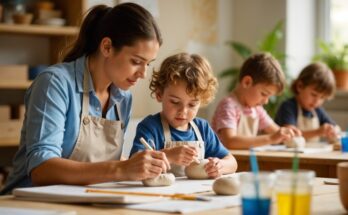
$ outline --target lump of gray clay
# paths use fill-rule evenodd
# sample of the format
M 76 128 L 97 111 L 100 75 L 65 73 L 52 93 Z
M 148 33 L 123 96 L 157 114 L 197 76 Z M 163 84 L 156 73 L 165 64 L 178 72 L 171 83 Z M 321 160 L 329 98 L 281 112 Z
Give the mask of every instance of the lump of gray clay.
M 235 195 L 239 193 L 239 188 L 240 184 L 238 178 L 234 177 L 221 177 L 217 179 L 216 179 L 213 184 L 213 191 L 218 195 Z
M 304 148 L 306 143 L 306 141 L 304 137 L 300 136 L 295 136 L 297 137 L 294 137 L 289 141 L 284 142 L 285 145 L 289 148 Z
M 207 159 L 202 159 L 199 164 L 195 162 L 193 162 L 188 166 L 185 169 L 185 175 L 190 179 L 208 179 L 209 177 L 205 170 L 204 166 L 210 161 Z
M 164 173 L 157 176 L 157 177 L 144 180 L 142 182 L 144 186 L 149 186 L 153 187 L 162 186 L 168 186 L 172 185 L 175 181 L 175 177 L 174 174 L 170 173 Z

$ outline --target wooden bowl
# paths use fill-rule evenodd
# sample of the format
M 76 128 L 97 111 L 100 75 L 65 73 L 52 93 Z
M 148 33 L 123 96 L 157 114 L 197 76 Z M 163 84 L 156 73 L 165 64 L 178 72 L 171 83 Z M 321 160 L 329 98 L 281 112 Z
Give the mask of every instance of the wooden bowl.
M 31 24 L 33 18 L 33 14 L 29 13 L 19 14 L 18 12 L 17 14 L 13 14 L 12 18 L 13 18 L 14 23 L 19 24 L 27 25 Z
M 41 10 L 53 10 L 54 6 L 53 2 L 49 1 L 40 1 L 36 3 L 36 9 Z

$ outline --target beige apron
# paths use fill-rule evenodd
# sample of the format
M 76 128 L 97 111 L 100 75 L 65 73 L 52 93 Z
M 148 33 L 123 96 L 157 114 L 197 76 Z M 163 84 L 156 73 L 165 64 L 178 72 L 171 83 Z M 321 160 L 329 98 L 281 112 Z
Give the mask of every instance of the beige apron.
M 164 148 L 172 148 L 185 145 L 192 146 L 196 147 L 196 149 L 198 153 L 198 159 L 204 159 L 205 151 L 204 142 L 202 138 L 201 134 L 196 124 L 192 121 L 190 123 L 196 135 L 198 140 L 196 141 L 171 141 L 171 135 L 169 125 L 167 121 L 161 117 L 161 121 L 165 139 Z M 170 172 L 171 172 L 176 176 L 185 176 L 184 169 L 186 167 L 178 165 L 172 164 L 171 163 L 171 168 Z
M 237 130 L 236 135 L 241 136 L 245 136 L 250 137 L 257 136 L 258 132 L 259 121 L 258 117 L 254 117 L 251 115 L 256 115 L 255 113 L 255 109 L 250 109 L 254 112 L 250 115 L 245 115 L 243 112 L 243 108 L 234 92 L 233 91 L 232 96 L 236 101 L 238 101 L 239 106 L 241 109 L 241 115 L 239 121 L 237 125 Z
M 312 111 L 312 118 L 304 117 L 303 114 L 302 109 L 298 104 L 297 126 L 298 128 L 303 131 L 317 129 L 321 126 L 320 125 L 319 119 L 315 111 Z M 306 139 L 307 142 L 318 142 L 320 141 L 320 137 L 313 137 L 315 138 Z
M 102 118 L 89 115 L 89 82 L 88 59 L 86 59 L 86 68 L 84 72 L 83 79 L 83 88 L 82 111 L 81 118 L 79 135 L 76 143 L 72 153 L 69 158 L 69 159 L 77 161 L 88 162 L 97 162 L 111 160 L 120 160 L 123 144 L 124 129 L 124 125 L 121 117 L 119 104 L 117 103 L 115 108 L 117 108 L 115 113 L 117 114 L 120 120 L 119 121 L 109 120 Z
M 242 110 L 238 125 L 237 126 L 237 135 L 250 137 L 257 136 L 258 132 L 259 119 L 257 117 L 253 118 L 252 116 L 246 115 L 245 115 Z

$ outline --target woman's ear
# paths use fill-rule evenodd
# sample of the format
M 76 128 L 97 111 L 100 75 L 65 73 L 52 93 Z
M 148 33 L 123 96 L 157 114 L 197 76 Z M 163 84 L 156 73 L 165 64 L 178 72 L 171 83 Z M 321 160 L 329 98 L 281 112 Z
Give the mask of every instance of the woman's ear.
M 104 37 L 101 41 L 99 47 L 100 51 L 104 57 L 109 57 L 111 55 L 113 48 L 111 39 L 108 37 Z
M 242 87 L 244 88 L 248 88 L 252 86 L 253 84 L 253 80 L 251 76 L 247 75 L 248 76 L 244 76 L 241 81 L 241 83 L 240 81 Z

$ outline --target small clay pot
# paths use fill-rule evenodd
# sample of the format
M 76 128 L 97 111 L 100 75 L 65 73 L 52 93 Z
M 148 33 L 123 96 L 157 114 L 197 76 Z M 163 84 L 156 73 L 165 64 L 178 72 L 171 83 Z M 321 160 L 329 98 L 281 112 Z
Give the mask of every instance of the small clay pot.
M 341 202 L 347 212 L 348 210 L 348 171 L 348 162 L 342 162 L 338 164 L 337 165 L 337 173 L 339 181 L 339 190 Z

